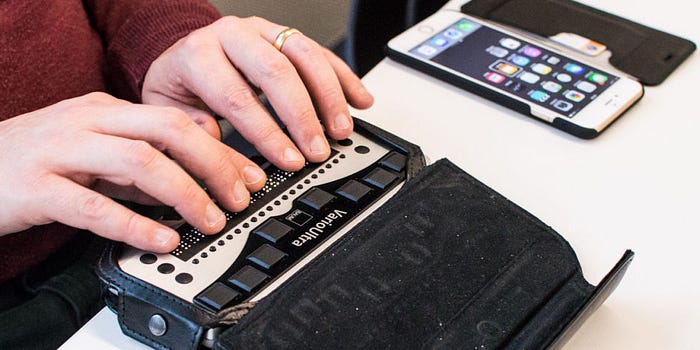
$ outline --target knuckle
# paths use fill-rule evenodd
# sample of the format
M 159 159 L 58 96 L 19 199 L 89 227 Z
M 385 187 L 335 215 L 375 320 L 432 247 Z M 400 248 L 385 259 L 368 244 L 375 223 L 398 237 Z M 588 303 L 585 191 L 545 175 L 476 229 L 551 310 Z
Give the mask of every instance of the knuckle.
M 224 26 L 226 28 L 235 27 L 239 26 L 242 21 L 243 20 L 239 17 L 231 15 L 229 15 L 223 17 L 216 21 L 216 24 Z
M 315 124 L 319 124 L 319 122 L 316 114 L 312 107 L 308 107 L 310 108 L 304 108 L 298 112 L 295 116 L 296 120 L 303 125 L 307 126 L 311 126 Z
M 226 100 L 225 99 L 225 104 L 228 109 L 233 112 L 234 116 L 238 112 L 249 110 L 257 106 L 259 102 L 257 97 L 253 91 L 249 87 L 245 86 L 231 86 L 228 90 L 224 95 Z
M 257 129 L 253 138 L 253 143 L 267 142 L 281 139 L 282 137 L 286 137 L 280 129 L 273 125 L 264 126 Z
M 135 140 L 130 142 L 125 152 L 125 161 L 127 164 L 137 168 L 149 168 L 158 160 L 159 152 L 147 142 L 142 140 Z
M 183 111 L 177 108 L 173 107 L 162 107 L 163 124 L 162 126 L 168 130 L 178 132 L 182 132 L 192 126 L 193 122 L 187 114 Z
M 178 209 L 183 204 L 187 205 L 191 205 L 191 203 L 198 203 L 203 199 L 204 193 L 202 188 L 194 182 L 190 182 L 181 188 L 180 199 L 180 203 L 175 203 L 173 206 Z
M 127 215 L 123 218 L 124 222 L 123 232 L 127 235 L 132 235 L 140 233 L 139 230 L 141 226 L 141 217 L 134 212 L 129 211 L 124 215 Z
M 106 197 L 103 196 L 97 193 L 92 193 L 82 197 L 78 201 L 78 205 L 79 215 L 85 219 L 92 221 L 101 219 L 106 213 L 106 208 L 108 204 Z
M 194 31 L 189 34 L 180 40 L 180 44 L 183 49 L 190 55 L 199 55 L 208 50 L 212 46 L 211 41 L 208 34 L 204 31 L 198 30 L 199 31 Z
M 255 70 L 261 79 L 274 80 L 278 80 L 286 76 L 293 75 L 296 71 L 289 61 L 281 55 L 275 53 L 274 55 L 265 55 L 259 60 L 257 60 L 257 66 Z

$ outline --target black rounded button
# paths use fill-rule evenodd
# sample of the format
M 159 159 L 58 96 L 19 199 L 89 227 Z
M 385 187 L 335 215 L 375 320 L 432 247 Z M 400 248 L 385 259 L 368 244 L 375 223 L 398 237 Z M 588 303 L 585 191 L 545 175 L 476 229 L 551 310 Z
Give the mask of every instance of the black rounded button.
M 359 146 L 355 147 L 355 151 L 360 154 L 366 154 L 370 152 L 370 151 L 369 147 L 360 145 L 362 146 Z
M 187 284 L 193 281 L 193 276 L 187 273 L 181 273 L 177 275 L 176 275 L 175 279 L 178 283 L 183 284 Z
M 175 269 L 175 268 L 172 264 L 168 263 L 162 263 L 164 264 L 160 264 L 157 269 L 160 273 L 167 274 L 168 274 L 172 273 Z
M 339 144 L 343 146 L 349 146 L 353 144 L 353 141 L 350 139 L 342 139 L 344 140 L 339 140 L 338 143 Z
M 157 257 L 153 254 L 147 253 L 149 254 L 144 254 L 140 257 L 140 261 L 144 264 L 152 264 L 156 262 L 157 261 Z

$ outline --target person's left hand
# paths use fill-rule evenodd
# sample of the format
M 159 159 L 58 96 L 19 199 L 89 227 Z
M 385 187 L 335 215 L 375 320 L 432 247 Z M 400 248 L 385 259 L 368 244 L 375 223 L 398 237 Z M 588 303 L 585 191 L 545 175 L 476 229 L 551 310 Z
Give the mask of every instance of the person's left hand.
M 289 171 L 301 169 L 306 160 L 317 163 L 328 158 L 330 149 L 313 105 L 315 105 L 328 134 L 335 139 L 347 138 L 352 131 L 352 122 L 347 103 L 357 108 L 368 108 L 373 102 L 373 98 L 366 90 L 359 79 L 344 62 L 328 50 L 302 34 L 292 34 L 284 43 L 280 51 L 271 44 L 285 27 L 257 17 L 243 18 L 225 17 L 212 24 L 195 31 L 178 41 L 153 62 L 146 75 L 142 90 L 142 99 L 144 103 L 178 107 L 186 112 L 211 134 L 218 135 L 218 129 L 212 111 L 225 118 L 264 156 L 279 168 Z M 288 130 L 295 143 L 281 130 L 259 100 L 255 92 L 256 88 L 261 89 Z

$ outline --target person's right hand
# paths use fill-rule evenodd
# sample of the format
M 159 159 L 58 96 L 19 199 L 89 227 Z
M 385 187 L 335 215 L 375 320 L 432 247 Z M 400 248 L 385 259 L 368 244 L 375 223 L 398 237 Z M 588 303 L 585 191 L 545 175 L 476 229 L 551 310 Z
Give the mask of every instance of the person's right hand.
M 138 248 L 158 252 L 169 252 L 177 246 L 179 237 L 175 231 L 124 207 L 110 197 L 154 205 L 161 203 L 173 207 L 184 219 L 204 233 L 215 233 L 224 228 L 225 215 L 193 178 L 202 179 L 221 207 L 238 212 L 249 204 L 251 191 L 258 191 L 266 181 L 265 173 L 254 163 L 209 135 L 182 111 L 174 108 L 131 104 L 103 93 L 92 93 L 0 122 L 0 204 L 0 236 L 20 231 L 33 226 L 56 222 L 91 231 L 107 238 L 125 242 Z

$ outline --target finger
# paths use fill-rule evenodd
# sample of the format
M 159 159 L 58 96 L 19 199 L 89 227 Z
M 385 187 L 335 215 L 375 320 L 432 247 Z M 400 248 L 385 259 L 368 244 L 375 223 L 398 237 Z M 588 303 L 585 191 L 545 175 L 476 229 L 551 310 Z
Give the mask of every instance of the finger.
M 249 191 L 256 191 L 263 187 L 266 180 L 265 173 L 253 162 L 207 134 L 179 110 L 151 106 L 134 105 L 121 108 L 121 114 L 137 114 L 138 118 L 129 118 L 109 116 L 103 118 L 97 123 L 99 132 L 139 140 L 145 140 L 156 146 L 159 150 L 166 152 L 195 177 L 204 181 L 210 191 L 227 210 L 240 211 L 248 205 L 250 198 Z
M 221 140 L 221 131 L 217 121 L 207 110 L 208 107 L 200 100 L 196 98 L 187 98 L 185 102 L 170 97 L 158 92 L 144 91 L 143 101 L 147 104 L 162 106 L 168 106 L 177 108 L 183 111 L 198 125 L 203 128 L 206 132 L 217 140 Z
M 360 109 L 366 109 L 372 106 L 374 102 L 374 97 L 369 93 L 360 79 L 347 65 L 347 64 L 332 52 L 325 48 L 323 48 L 326 58 L 333 68 L 341 84 L 345 97 L 351 106 Z
M 179 242 L 179 235 L 173 230 L 152 220 L 137 214 L 129 210 L 103 195 L 81 186 L 65 178 L 54 176 L 48 181 L 52 190 L 50 198 L 43 198 L 43 210 L 49 218 L 67 225 L 91 231 L 106 238 L 124 242 L 140 249 L 161 253 L 169 252 L 176 248 Z
M 232 20 L 212 29 L 218 30 L 224 50 L 231 61 L 248 79 L 254 85 L 260 87 L 291 135 L 299 149 L 310 162 L 319 162 L 325 160 L 330 154 L 330 149 L 315 111 L 308 91 L 294 65 L 282 54 L 272 46 L 267 38 L 261 38 L 260 31 L 257 27 L 263 25 L 250 26 L 249 21 L 261 21 L 269 26 L 268 32 L 282 27 L 260 19 L 254 18 L 250 20 Z M 232 30 L 237 33 L 235 37 L 226 34 Z M 248 54 L 241 55 L 241 51 Z
M 287 38 L 282 48 L 282 52 L 291 62 L 298 72 L 315 102 L 321 118 L 329 135 L 336 139 L 343 139 L 349 137 L 352 131 L 352 121 L 344 94 L 337 76 L 320 45 L 302 34 L 294 34 Z M 261 20 L 251 22 L 256 25 L 266 40 L 272 42 L 283 27 Z
M 146 142 L 127 139 L 104 135 L 97 137 L 93 135 L 86 136 L 80 144 L 81 152 L 76 152 L 72 149 L 67 149 L 66 156 L 54 160 L 57 169 L 69 169 L 73 172 L 94 174 L 100 178 L 120 186 L 134 186 L 166 205 L 171 206 L 187 221 L 205 233 L 215 233 L 221 230 L 225 224 L 225 215 L 213 202 L 202 188 L 181 168 Z
M 152 76 L 161 75 L 169 76 L 176 75 L 172 84 L 181 84 L 183 88 L 197 95 L 215 112 L 228 120 L 246 140 L 250 143 L 266 158 L 281 169 L 289 171 L 297 170 L 304 166 L 305 159 L 294 144 L 274 121 L 251 88 L 246 80 L 231 64 L 218 41 L 210 43 L 208 33 L 195 32 L 181 40 L 181 45 L 186 47 L 181 51 L 189 54 L 185 57 L 174 57 L 157 66 L 166 72 L 149 72 Z
M 132 202 L 144 205 L 148 205 L 152 206 L 163 205 L 163 203 L 145 193 L 135 186 L 122 186 L 111 183 L 107 181 L 98 180 L 92 188 L 93 190 L 111 198 Z

